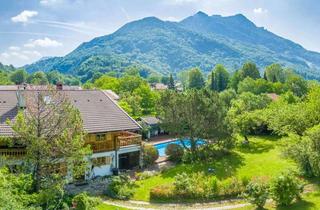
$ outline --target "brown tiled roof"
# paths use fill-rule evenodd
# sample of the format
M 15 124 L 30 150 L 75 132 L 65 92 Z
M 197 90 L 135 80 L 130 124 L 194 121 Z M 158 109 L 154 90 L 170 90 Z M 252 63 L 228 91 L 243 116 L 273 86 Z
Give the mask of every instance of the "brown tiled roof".
M 107 132 L 111 131 L 132 130 L 136 130 L 140 129 L 140 127 L 135 120 L 134 120 L 124 111 L 111 99 L 103 92 L 98 90 L 81 90 L 69 91 L 65 90 L 67 91 L 63 91 L 70 100 L 74 105 L 75 107 L 79 109 L 84 125 L 84 129 L 89 133 Z M 0 101 L 3 103 L 0 103 L 0 136 L 9 136 L 13 134 L 11 129 L 6 123 L 7 119 L 13 120 L 17 113 L 17 104 L 16 91 L 4 91 L 0 90 Z
M 7 120 L 8 119 L 12 121 L 13 121 L 18 112 L 17 105 L 17 101 L 16 92 L 14 91 L 0 91 L 0 136 L 12 136 L 13 134 L 13 132 L 10 126 L 8 126 L 6 122 Z

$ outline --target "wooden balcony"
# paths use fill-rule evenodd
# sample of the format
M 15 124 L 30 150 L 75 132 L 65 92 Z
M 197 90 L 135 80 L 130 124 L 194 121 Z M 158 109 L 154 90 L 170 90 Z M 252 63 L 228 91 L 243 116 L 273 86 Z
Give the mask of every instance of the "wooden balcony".
M 105 134 L 90 134 L 87 138 L 86 145 L 91 145 L 91 149 L 92 149 L 94 153 L 112 151 L 116 149 L 115 144 L 117 145 L 117 149 L 128 146 L 133 145 L 140 145 L 142 139 L 141 135 L 135 133 L 124 131 L 120 131 L 122 132 L 117 132 Z
M 26 150 L 23 148 L 0 148 L 0 156 L 1 156 L 8 159 L 18 159 L 26 155 Z
M 90 142 L 86 143 L 91 145 L 91 147 L 92 151 L 95 152 L 103 152 L 110 151 L 114 150 L 114 142 L 112 141 L 98 141 L 94 142 Z
M 140 145 L 141 143 L 142 138 L 141 135 L 135 133 L 123 131 L 124 132 L 120 132 L 119 134 L 116 138 L 118 148 L 119 148 L 132 145 Z

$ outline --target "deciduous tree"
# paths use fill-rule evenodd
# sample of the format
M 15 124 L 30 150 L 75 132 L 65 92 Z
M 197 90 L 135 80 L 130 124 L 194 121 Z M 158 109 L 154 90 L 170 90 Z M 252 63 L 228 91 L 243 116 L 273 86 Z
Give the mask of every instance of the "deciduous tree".
M 194 155 L 197 150 L 196 146 L 199 139 L 203 139 L 209 143 L 219 143 L 228 139 L 228 130 L 226 127 L 225 118 L 226 112 L 224 104 L 220 99 L 218 93 L 202 89 L 204 90 L 200 90 L 191 89 L 181 93 L 173 91 L 167 91 L 162 94 L 159 105 L 159 113 L 162 120 L 162 125 L 165 130 L 174 135 L 180 139 L 189 138 L 191 143 L 191 147 L 190 150 Z M 182 143 L 185 147 L 183 140 Z
M 63 92 L 52 90 L 44 90 L 42 91 L 32 91 L 22 92 L 21 95 L 25 100 L 26 108 L 20 111 L 12 127 L 20 144 L 27 146 L 26 147 L 27 154 L 25 158 L 26 163 L 31 163 L 34 190 L 37 192 L 43 189 L 49 188 L 52 183 L 62 184 L 65 180 L 60 172 L 53 169 L 58 165 L 63 163 L 74 172 L 73 176 L 77 178 L 80 174 L 84 175 L 83 166 L 85 155 L 89 153 L 89 149 L 84 146 L 84 132 L 79 111 L 75 109 Z
M 205 84 L 203 76 L 201 70 L 197 68 L 193 68 L 195 69 L 190 70 L 188 77 L 188 87 L 192 89 L 199 89 L 203 88 Z
M 214 69 L 211 74 L 211 89 L 213 90 L 220 91 L 218 92 L 225 90 L 227 87 L 229 80 L 229 74 L 228 72 L 223 65 L 219 64 L 214 68 Z

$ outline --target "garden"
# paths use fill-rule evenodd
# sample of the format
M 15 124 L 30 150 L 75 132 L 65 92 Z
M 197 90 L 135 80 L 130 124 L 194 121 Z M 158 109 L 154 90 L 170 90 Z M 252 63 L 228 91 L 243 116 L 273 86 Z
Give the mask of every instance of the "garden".
M 316 209 L 320 207 L 320 195 L 319 184 L 315 180 L 302 178 L 299 175 L 297 165 L 292 161 L 283 156 L 283 152 L 287 145 L 285 139 L 274 136 L 250 136 L 250 145 L 246 146 L 239 144 L 227 155 L 217 159 L 218 160 L 202 163 L 179 163 L 158 173 L 148 174 L 143 172 L 138 175 L 139 179 L 132 184 L 132 193 L 127 199 L 163 204 L 168 203 L 189 203 L 210 202 L 222 200 L 237 199 L 239 203 L 248 202 L 253 204 L 239 209 L 255 209 L 256 206 L 263 206 L 267 209 Z M 282 198 L 283 193 L 289 197 Z M 269 198 L 273 198 L 274 202 L 270 202 Z M 292 187 L 287 189 L 283 185 Z

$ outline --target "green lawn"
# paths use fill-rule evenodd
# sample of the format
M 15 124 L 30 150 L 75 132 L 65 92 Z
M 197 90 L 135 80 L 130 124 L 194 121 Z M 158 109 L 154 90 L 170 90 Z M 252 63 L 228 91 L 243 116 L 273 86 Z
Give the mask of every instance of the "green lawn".
M 100 210 L 130 210 L 128 209 L 119 207 L 105 204 L 102 204 L 98 206 L 97 209 Z
M 295 164 L 291 161 L 285 159 L 281 157 L 281 150 L 286 143 L 277 138 L 268 136 L 269 137 L 264 136 L 262 137 L 250 137 L 250 145 L 249 149 L 237 148 L 232 152 L 232 154 L 220 160 L 213 162 L 202 164 L 189 164 L 187 165 L 181 164 L 157 176 L 144 180 L 136 182 L 138 186 L 133 199 L 136 200 L 149 201 L 149 193 L 152 188 L 156 186 L 168 183 L 172 183 L 175 175 L 182 172 L 191 173 L 203 171 L 203 172 L 207 172 L 209 168 L 214 168 L 216 171 L 215 176 L 221 180 L 234 176 L 241 178 L 242 177 L 268 176 L 270 177 L 278 174 L 282 171 L 290 169 L 296 169 Z

